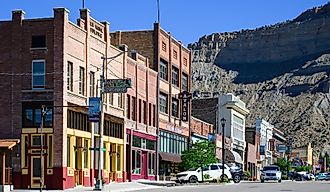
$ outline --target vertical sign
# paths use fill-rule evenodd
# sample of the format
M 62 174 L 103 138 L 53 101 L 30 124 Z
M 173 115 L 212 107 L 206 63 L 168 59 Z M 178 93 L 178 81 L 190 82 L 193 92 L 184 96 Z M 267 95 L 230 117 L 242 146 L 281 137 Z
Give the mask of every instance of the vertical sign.
M 189 121 L 189 105 L 191 97 L 191 93 L 187 92 L 188 91 L 184 91 L 179 94 L 179 99 L 181 99 L 181 120 L 186 122 Z
M 88 117 L 90 122 L 99 122 L 100 118 L 100 97 L 89 97 L 89 102 Z

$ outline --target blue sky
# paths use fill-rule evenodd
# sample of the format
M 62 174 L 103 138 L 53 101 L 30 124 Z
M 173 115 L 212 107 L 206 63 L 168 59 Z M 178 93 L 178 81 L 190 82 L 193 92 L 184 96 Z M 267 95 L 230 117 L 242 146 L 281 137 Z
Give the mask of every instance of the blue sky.
M 251 29 L 265 25 L 272 24 L 294 18 L 307 9 L 327 3 L 329 0 L 160 0 L 161 14 L 161 26 L 166 30 L 171 32 L 177 40 L 182 40 L 185 45 L 189 43 L 197 41 L 199 37 L 215 32 L 225 32 L 234 31 L 242 29 Z M 123 30 L 131 30 L 152 29 L 154 21 L 157 21 L 157 0 L 85 0 L 85 6 L 91 10 L 91 15 L 96 19 L 102 21 L 107 20 L 110 24 L 110 31 Z M 70 20 L 75 22 L 79 14 L 79 10 L 82 6 L 82 0 L 0 0 L 0 20 L 7 20 L 11 18 L 11 11 L 15 9 L 23 9 L 26 13 L 26 18 L 51 17 L 53 13 L 52 7 L 67 7 L 70 11 Z

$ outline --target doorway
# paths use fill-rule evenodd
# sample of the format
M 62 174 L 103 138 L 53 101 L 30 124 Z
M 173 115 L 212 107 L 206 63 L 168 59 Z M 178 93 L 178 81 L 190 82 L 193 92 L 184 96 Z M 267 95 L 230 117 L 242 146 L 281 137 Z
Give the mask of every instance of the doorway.
M 148 179 L 148 173 L 147 175 L 148 166 L 147 168 L 148 164 L 148 160 L 147 155 L 148 153 L 144 151 L 142 151 L 142 162 L 141 166 L 142 164 L 141 173 L 141 177 L 145 179 Z
M 43 172 L 44 168 L 43 169 L 44 165 L 43 160 L 44 158 L 39 157 L 41 156 L 31 156 L 31 188 L 41 188 L 41 181 L 43 176 L 44 176 Z M 43 187 L 44 189 L 44 186 Z

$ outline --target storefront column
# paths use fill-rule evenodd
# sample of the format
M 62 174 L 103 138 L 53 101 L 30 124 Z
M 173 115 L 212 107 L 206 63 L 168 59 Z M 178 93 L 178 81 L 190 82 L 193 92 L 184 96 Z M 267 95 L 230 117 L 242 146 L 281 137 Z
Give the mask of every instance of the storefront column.
M 5 173 L 6 169 L 6 156 L 5 152 L 3 152 L 2 157 L 2 183 L 0 184 L 5 185 L 5 179 L 6 171 Z

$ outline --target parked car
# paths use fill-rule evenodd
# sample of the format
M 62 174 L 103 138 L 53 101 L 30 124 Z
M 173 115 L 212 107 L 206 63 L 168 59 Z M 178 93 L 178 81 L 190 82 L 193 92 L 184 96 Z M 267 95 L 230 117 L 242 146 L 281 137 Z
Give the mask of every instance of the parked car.
M 314 175 L 311 173 L 308 174 L 308 179 L 311 180 L 315 180 L 316 179 Z
M 271 165 L 273 166 L 267 166 L 263 167 L 263 171 L 262 169 L 260 179 L 263 184 L 264 182 L 265 181 L 274 180 L 280 183 L 281 181 L 281 177 L 282 175 L 279 167 L 275 165 Z
M 188 183 L 193 183 L 202 182 L 202 172 L 201 168 L 197 168 L 197 169 L 194 168 L 187 171 L 178 173 L 176 176 L 176 182 L 181 183 L 190 182 Z M 220 163 L 216 164 L 212 164 L 203 168 L 204 181 L 216 181 L 221 178 L 222 178 L 222 164 Z M 232 178 L 231 174 L 230 169 L 227 165 L 225 165 L 224 170 L 224 178 L 231 180 Z
M 325 173 L 318 173 L 320 174 L 316 175 L 316 180 L 321 181 L 326 180 L 327 174 Z
M 326 176 L 325 180 L 328 181 L 330 180 L 330 173 L 327 173 L 325 174 Z
M 242 180 L 243 176 L 243 171 L 240 167 L 236 166 L 230 166 L 230 168 L 229 166 L 233 182 L 235 183 L 239 183 Z

